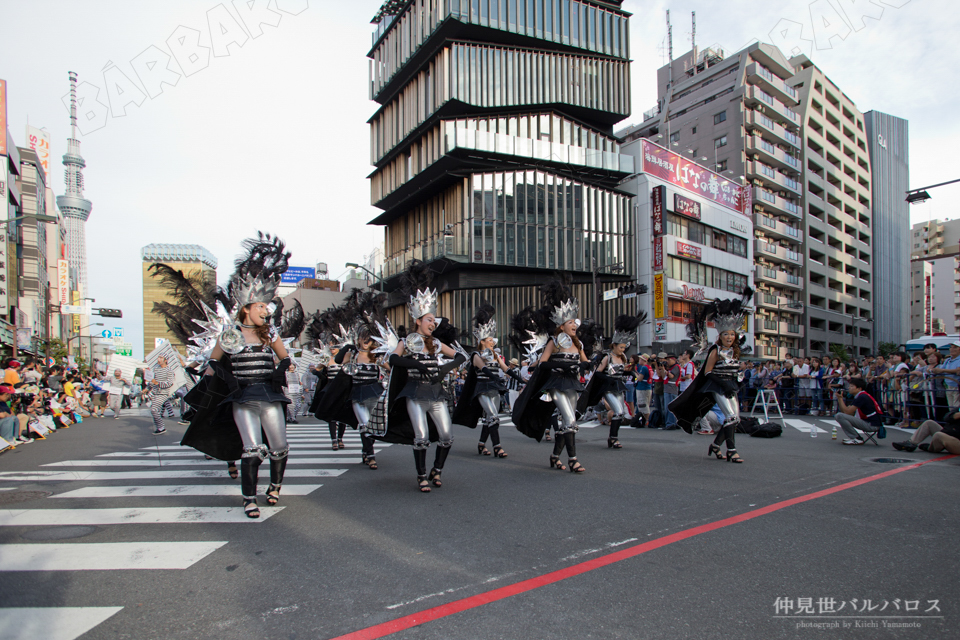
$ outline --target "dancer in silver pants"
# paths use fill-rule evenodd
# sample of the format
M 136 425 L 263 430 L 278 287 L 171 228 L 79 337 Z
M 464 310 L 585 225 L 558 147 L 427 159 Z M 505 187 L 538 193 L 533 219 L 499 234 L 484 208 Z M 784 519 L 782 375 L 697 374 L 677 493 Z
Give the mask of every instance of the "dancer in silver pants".
M 628 417 L 624 399 L 622 395 L 609 392 L 603 395 L 603 397 L 609 408 L 613 413 L 612 420 L 618 419 L 622 420 Z
M 232 404 L 233 417 L 243 442 L 243 451 L 241 465 L 242 494 L 245 499 L 255 500 L 257 491 L 256 482 L 259 466 L 269 455 L 271 484 L 280 489 L 289 451 L 286 433 L 286 427 L 283 404 L 279 402 L 251 401 Z M 262 442 L 262 434 L 266 436 L 267 443 Z
M 578 397 L 576 392 L 572 390 L 551 390 L 548 395 L 559 411 L 561 419 L 557 433 L 560 435 L 568 433 L 576 433 L 579 429 L 576 420 L 576 406 Z M 575 453 L 570 455 L 575 458 Z
M 414 450 L 426 450 L 429 445 L 429 436 L 428 415 L 432 418 L 438 432 L 439 439 L 438 447 L 449 449 L 453 444 L 452 425 L 445 400 L 430 401 L 406 398 L 407 410 L 415 433 Z
M 712 392 L 715 401 L 724 416 L 724 420 L 723 424 L 717 431 L 714 443 L 718 447 L 725 441 L 728 450 L 736 451 L 735 438 L 736 428 L 740 421 L 739 414 L 739 407 L 738 398 L 735 396 L 731 398 L 719 392 Z

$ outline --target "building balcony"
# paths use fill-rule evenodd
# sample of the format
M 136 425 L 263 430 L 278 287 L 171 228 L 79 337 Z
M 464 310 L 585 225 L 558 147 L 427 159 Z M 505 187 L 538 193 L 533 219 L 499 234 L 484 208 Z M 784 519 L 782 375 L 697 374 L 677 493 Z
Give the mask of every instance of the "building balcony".
M 782 169 L 799 173 L 801 170 L 801 162 L 799 158 L 787 153 L 773 144 L 757 136 L 747 136 L 745 142 L 745 153 L 749 159 L 757 159 L 768 165 L 778 169 Z
M 755 230 L 762 231 L 766 236 L 777 239 L 799 244 L 803 242 L 803 232 L 798 228 L 782 222 L 762 213 L 755 213 L 754 218 Z
M 760 334 L 766 334 L 787 337 L 804 338 L 804 327 L 800 324 L 776 321 L 778 320 L 759 317 L 755 317 L 755 333 Z
M 803 195 L 803 186 L 795 180 L 756 160 L 747 161 L 746 168 L 748 181 L 758 180 L 767 188 L 777 191 L 786 191 L 797 196 Z
M 748 110 L 745 115 L 745 125 L 748 130 L 752 129 L 762 132 L 767 137 L 776 143 L 785 145 L 794 149 L 799 153 L 801 146 L 801 138 L 797 135 L 789 131 L 759 111 Z
M 765 115 L 778 122 L 788 127 L 799 127 L 801 123 L 801 118 L 797 113 L 788 108 L 771 94 L 756 86 L 748 86 L 744 93 L 744 98 L 746 105 L 753 108 L 762 110 Z
M 799 304 L 794 308 L 790 306 L 791 304 L 797 302 L 788 297 L 771 294 L 763 291 L 758 291 L 755 296 L 754 300 L 757 307 L 766 309 L 778 314 L 799 314 L 803 313 L 803 306 Z
M 778 99 L 785 104 L 791 106 L 795 106 L 799 104 L 799 94 L 797 90 L 787 85 L 784 80 L 775 75 L 758 63 L 754 62 L 746 66 L 746 81 L 761 88 Z
M 786 288 L 800 290 L 804 289 L 804 279 L 799 276 L 789 274 L 784 271 L 761 266 L 757 266 L 755 273 L 755 280 L 758 284 L 761 283 L 767 284 L 781 288 Z
M 803 266 L 803 256 L 799 253 L 771 243 L 766 242 L 757 238 L 755 241 L 754 255 L 756 259 L 762 257 L 782 263 Z
M 754 187 L 753 198 L 754 211 L 759 212 L 758 207 L 762 208 L 762 212 L 767 212 L 778 213 L 800 219 L 802 215 L 802 209 L 800 205 L 779 195 L 767 191 L 758 187 Z

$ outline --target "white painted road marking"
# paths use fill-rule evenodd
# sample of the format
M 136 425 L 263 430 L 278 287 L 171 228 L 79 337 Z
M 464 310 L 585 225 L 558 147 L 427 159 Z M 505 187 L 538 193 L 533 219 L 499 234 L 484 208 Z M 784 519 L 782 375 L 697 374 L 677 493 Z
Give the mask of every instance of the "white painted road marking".
M 161 570 L 186 569 L 227 543 L 226 541 L 209 542 L 140 542 L 49 544 L 0 544 L 0 571 L 79 571 L 102 570 Z
M 126 524 L 246 523 L 260 523 L 277 513 L 285 507 L 260 507 L 261 517 L 257 519 L 246 518 L 242 509 L 238 507 L 192 507 L 87 509 L 38 509 L 0 510 L 0 526 L 99 525 Z
M 74 640 L 120 611 L 124 607 L 44 607 L 40 608 L 0 608 L 0 640 Z
M 785 422 L 790 426 L 804 433 L 810 433 L 812 429 L 816 429 L 817 433 L 826 433 L 826 431 L 810 423 L 804 422 L 806 421 L 795 419 L 785 419 Z
M 111 498 L 134 497 L 214 496 L 224 496 L 235 497 L 240 495 L 240 487 L 238 483 L 230 485 L 176 485 L 154 486 L 94 486 L 73 490 L 50 496 L 52 498 Z M 282 486 L 282 496 L 301 496 L 308 495 L 323 485 L 293 484 L 287 483 Z M 264 495 L 267 485 L 258 486 L 258 495 Z
M 143 471 L 44 471 L 22 472 L 0 472 L 0 481 L 77 481 L 175 479 L 190 478 L 188 479 L 205 478 L 221 480 L 226 476 L 226 469 L 212 470 Z M 285 479 L 297 477 L 336 477 L 345 473 L 348 469 L 287 469 L 285 473 Z

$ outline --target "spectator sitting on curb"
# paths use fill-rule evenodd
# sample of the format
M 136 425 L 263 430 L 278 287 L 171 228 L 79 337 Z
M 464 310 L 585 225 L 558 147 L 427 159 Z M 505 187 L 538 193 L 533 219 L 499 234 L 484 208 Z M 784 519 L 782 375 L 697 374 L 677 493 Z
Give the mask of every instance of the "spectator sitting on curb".
M 13 390 L 10 386 L 0 385 L 0 437 L 10 443 L 14 443 L 21 441 L 20 434 L 20 423 L 18 419 L 12 412 L 10 405 L 10 401 Z
M 923 422 L 909 440 L 892 443 L 893 448 L 901 451 L 912 452 L 918 448 L 922 450 L 936 453 L 946 449 L 952 453 L 960 453 L 960 446 L 957 446 L 957 450 L 951 449 L 948 445 L 948 438 L 960 445 L 960 411 L 951 411 L 945 417 L 946 424 L 942 427 L 937 422 L 930 420 Z M 933 435 L 933 440 L 930 444 L 923 441 Z
M 842 441 L 843 445 L 854 445 L 863 444 L 864 440 L 859 436 L 857 429 L 866 432 L 873 432 L 882 430 L 881 411 L 875 399 L 865 391 L 866 384 L 862 377 L 851 377 L 847 383 L 847 390 L 853 397 L 850 407 L 845 402 L 841 393 L 836 392 L 835 396 L 840 410 L 835 416 L 835 420 L 839 423 L 847 438 Z M 879 437 L 884 437 L 882 432 Z

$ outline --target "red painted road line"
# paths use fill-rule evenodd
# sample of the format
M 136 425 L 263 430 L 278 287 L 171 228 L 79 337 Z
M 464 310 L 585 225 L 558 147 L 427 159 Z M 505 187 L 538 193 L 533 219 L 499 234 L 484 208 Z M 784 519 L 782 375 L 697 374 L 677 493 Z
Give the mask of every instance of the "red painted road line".
M 738 515 L 688 529 L 618 551 L 559 570 L 435 607 L 333 638 L 332 640 L 374 640 L 413 627 L 545 586 L 610 565 L 677 542 L 719 529 L 750 520 L 792 506 L 830 495 L 922 466 L 929 463 L 951 459 L 955 455 L 948 455 L 915 464 L 901 467 L 823 490 L 776 503 Z

